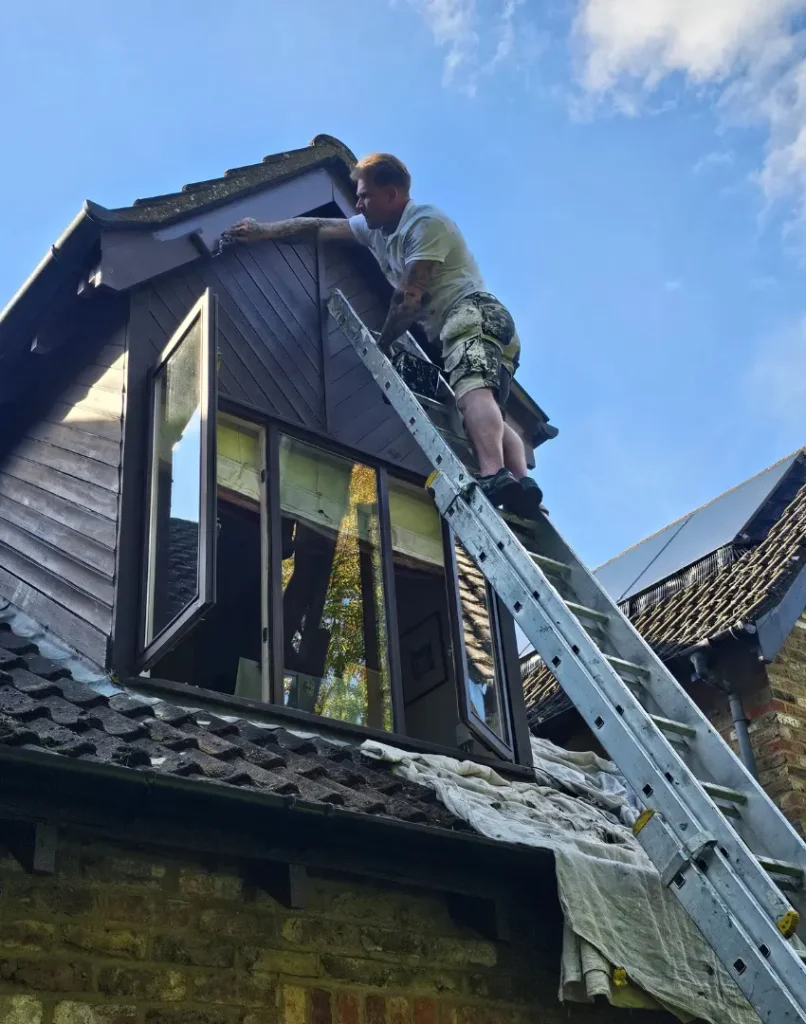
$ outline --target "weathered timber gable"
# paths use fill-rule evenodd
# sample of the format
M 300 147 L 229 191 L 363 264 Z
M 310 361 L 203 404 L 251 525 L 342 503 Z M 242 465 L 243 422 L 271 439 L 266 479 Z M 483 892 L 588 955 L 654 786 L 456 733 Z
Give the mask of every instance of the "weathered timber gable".
M 72 365 L 65 371 L 61 359 L 51 367 L 45 361 L 34 413 L 24 414 L 23 436 L 0 464 L 0 595 L 55 632 L 96 663 L 105 664 L 113 611 L 126 367 L 126 322 L 122 315 L 112 327 L 105 316 L 99 323 L 88 317 L 86 330 L 65 344 Z
M 335 441 L 427 476 L 430 468 L 420 449 L 398 416 L 384 400 L 380 391 L 351 345 L 332 317 L 328 316 L 325 343 L 325 367 L 328 433 Z M 370 329 L 381 330 L 388 307 L 388 297 L 380 295 L 370 282 L 365 269 L 366 255 L 348 244 L 329 244 L 323 247 L 324 277 L 323 302 L 335 288 L 341 291 Z

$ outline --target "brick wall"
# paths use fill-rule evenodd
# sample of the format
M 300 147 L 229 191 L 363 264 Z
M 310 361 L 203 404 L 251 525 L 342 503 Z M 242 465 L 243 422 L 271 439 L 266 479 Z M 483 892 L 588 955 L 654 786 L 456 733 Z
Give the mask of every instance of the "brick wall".
M 760 771 L 764 772 L 765 786 L 772 797 L 801 833 L 806 835 L 806 616 L 802 616 L 795 626 L 774 663 L 768 666 L 769 705 L 758 709 L 760 713 L 751 726 L 751 734 L 758 753 Z
M 233 866 L 206 866 L 195 860 L 88 842 L 61 833 L 55 876 L 28 876 L 12 858 L 0 852 L 0 1024 L 555 1024 L 569 1020 L 602 1024 L 619 1021 L 671 1021 L 666 1015 L 617 1011 L 607 1007 L 561 1007 L 557 1001 L 559 938 L 548 907 L 514 918 L 516 940 L 506 943 L 491 942 L 453 923 L 441 894 L 330 878 L 311 878 L 307 910 L 287 911 L 262 890 L 250 887 Z
M 750 672 L 731 668 L 732 678 L 738 681 L 747 716 L 750 720 L 749 730 L 762 785 L 800 833 L 806 836 L 806 616 L 802 616 L 785 643 L 776 660 L 763 671 L 754 666 Z M 736 751 L 736 738 L 726 703 L 720 701 L 718 707 L 710 709 L 710 719 Z

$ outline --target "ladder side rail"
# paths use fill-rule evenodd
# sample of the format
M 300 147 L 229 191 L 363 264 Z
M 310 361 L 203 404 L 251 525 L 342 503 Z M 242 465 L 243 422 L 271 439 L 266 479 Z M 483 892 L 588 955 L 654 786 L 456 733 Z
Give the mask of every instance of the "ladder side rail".
M 642 666 L 648 673 L 643 685 L 660 709 L 663 717 L 688 725 L 695 730 L 696 736 L 686 740 L 691 752 L 702 768 L 721 785 L 746 794 L 747 802 L 741 809 L 742 820 L 759 844 L 756 853 L 762 852 L 799 866 L 806 872 L 806 845 L 758 782 L 749 772 L 698 706 L 688 696 L 668 669 L 601 585 L 550 523 L 545 520 L 541 523 L 541 533 L 552 535 L 550 546 L 554 552 L 561 551 L 563 560 L 572 566 L 572 586 L 580 603 L 609 616 L 607 631 L 608 638 L 619 657 Z
M 563 684 L 594 730 L 615 734 L 606 745 L 610 750 L 617 735 L 626 753 L 616 759 L 628 780 L 640 792 L 643 779 L 657 778 L 658 788 L 653 788 L 654 803 L 667 812 L 672 826 L 696 829 L 697 819 L 681 796 L 681 788 L 668 781 L 656 762 L 672 767 L 671 777 L 685 780 L 682 790 L 729 851 L 733 864 L 723 864 L 720 856 L 713 857 L 713 864 L 727 869 L 711 871 L 710 885 L 722 881 L 728 896 L 738 900 L 751 922 L 751 933 L 769 938 L 770 954 L 775 960 L 791 951 L 747 889 L 758 891 L 762 905 L 772 917 L 788 906 L 761 867 L 724 819 L 717 808 L 583 630 L 486 500 L 479 505 L 496 522 L 480 524 L 475 553 L 469 531 L 456 531 L 478 563 L 482 549 L 491 548 L 491 563 L 480 566 L 486 576 L 497 575 L 502 597 L 516 615 L 528 604 L 539 612 L 527 635 L 550 663 L 553 650 L 561 650 Z M 330 306 L 364 361 L 433 464 L 444 471 L 435 483 L 445 485 L 451 475 L 459 486 L 469 478 L 466 470 L 447 446 L 342 297 L 335 297 Z M 501 548 L 518 547 L 522 564 L 516 571 L 490 542 L 495 524 L 505 533 Z M 552 617 L 547 619 L 524 581 L 523 572 L 552 605 Z M 475 520 L 474 512 L 453 496 L 454 518 L 458 509 Z M 557 618 L 566 619 L 565 628 L 573 643 L 567 644 L 560 633 Z M 648 757 L 640 736 L 653 748 L 654 760 Z M 452 515 L 445 499 L 440 511 Z M 584 663 L 566 655 L 584 654 Z M 801 985 L 806 974 L 797 962 Z M 603 709 L 608 717 L 597 727 Z M 617 703 L 623 710 L 622 716 L 614 712 Z M 635 719 L 630 730 L 624 720 Z M 520 597 L 501 592 L 514 590 Z M 601 684 L 611 692 L 605 697 Z M 497 566 L 495 573 L 489 572 L 493 563 Z M 503 586 L 508 574 L 510 587 Z
M 673 879 L 670 887 L 688 915 L 698 927 L 707 943 L 718 956 L 765 1024 L 786 1024 L 806 1020 L 806 1009 L 798 986 L 789 982 L 804 970 L 796 952 L 789 944 L 778 943 L 790 956 L 790 964 L 770 963 L 752 934 L 736 919 L 733 911 L 734 903 L 724 901 L 702 877 L 702 867 L 695 861 L 688 871 L 678 879 Z M 641 831 L 642 845 L 654 863 L 668 863 L 675 855 L 676 838 L 656 814 Z
M 653 805 L 663 813 L 674 830 L 684 823 L 680 842 L 708 823 L 723 845 L 734 848 L 734 866 L 774 922 L 793 909 L 778 889 L 638 701 L 566 607 L 562 599 L 487 500 L 473 486 L 471 497 L 474 513 L 485 518 L 483 546 L 492 549 L 491 538 L 505 551 L 526 589 L 527 598 L 518 600 L 522 610 L 526 603 L 533 606 L 536 592 L 542 609 L 551 608 L 551 622 L 534 636 L 521 611 L 510 609 L 524 632 L 549 666 L 557 653 L 548 651 L 547 644 L 556 630 L 565 640 L 566 650 L 559 653 L 561 666 L 553 668 L 560 682 L 595 734 L 601 735 L 605 746 L 636 793 L 640 795 L 647 784 L 652 786 Z M 434 485 L 440 489 L 472 483 L 471 476 L 437 431 L 413 394 L 405 385 L 340 292 L 330 299 L 331 310 L 364 362 L 433 465 L 442 472 Z M 623 727 L 627 718 L 630 726 L 630 748 L 652 751 L 652 764 L 643 762 L 639 772 L 606 736 L 616 721 Z M 694 804 L 690 813 L 683 815 L 678 793 L 681 779 L 686 780 L 686 797 Z M 439 510 L 445 516 L 456 493 L 436 497 Z M 587 693 L 594 679 L 598 688 L 596 706 L 588 704 Z M 578 657 L 585 671 L 569 671 Z M 601 727 L 596 724 L 604 709 L 608 712 Z M 643 644 L 640 652 L 645 660 L 649 649 Z M 481 572 L 489 579 L 488 567 L 480 565 Z M 573 646 L 579 647 L 580 655 L 573 656 Z M 470 554 L 478 561 L 478 548 Z M 615 708 L 622 707 L 624 714 L 618 715 Z M 679 781 L 671 784 L 666 776 Z M 627 738 L 618 730 L 622 742 Z
M 748 802 L 741 814 L 744 822 L 770 852 L 774 849 L 778 858 L 801 866 L 806 872 L 806 846 L 788 820 L 782 815 L 766 793 L 745 767 L 632 624 L 621 612 L 593 574 L 586 567 L 548 521 L 540 522 L 540 531 L 549 549 L 562 553 L 562 558 L 573 566 L 572 586 L 582 604 L 609 615 L 608 638 L 618 655 L 625 660 L 643 664 L 648 673 L 643 689 L 657 704 L 663 717 L 686 724 L 695 729 L 696 736 L 688 740 L 689 748 L 704 770 L 729 789 L 739 790 L 747 794 Z
M 512 547 L 519 545 L 487 501 L 475 490 L 469 503 L 463 500 L 442 473 L 432 483 L 438 507 L 518 622 L 519 626 L 555 674 L 593 732 L 609 752 L 640 799 L 661 812 L 682 843 L 698 831 L 711 831 L 730 851 L 733 868 L 776 922 L 793 909 L 774 883 L 634 695 L 581 626 L 543 573 L 530 561 L 512 559 Z
M 532 642 L 551 663 L 557 657 L 576 706 L 607 749 L 619 749 L 619 768 L 640 795 L 641 780 L 652 779 L 652 800 L 663 814 L 647 833 L 647 837 L 661 825 L 669 837 L 662 849 L 669 858 L 683 848 L 687 839 L 701 833 L 714 834 L 718 845 L 708 854 L 707 871 L 700 870 L 692 857 L 680 868 L 685 884 L 670 886 L 697 924 L 706 927 L 714 906 L 723 907 L 733 930 L 727 947 L 712 946 L 744 993 L 751 999 L 760 980 L 774 974 L 787 996 L 786 1006 L 804 1006 L 804 1016 L 790 1019 L 806 1021 L 806 971 L 792 945 L 785 940 L 775 924 L 791 911 L 791 907 L 642 708 L 625 686 L 618 696 L 623 715 L 616 712 L 603 684 L 611 667 L 605 663 L 601 673 L 585 664 L 585 655 L 602 658 L 591 639 L 570 621 L 563 623 L 571 637 L 566 637 L 556 615 L 544 606 L 544 600 L 533 602 L 531 593 L 502 550 L 490 542 L 489 531 L 466 502 L 451 490 L 450 483 L 441 474 L 432 483 L 438 506 L 456 534 Z M 642 839 L 645 828 L 637 836 L 662 875 L 670 860 L 654 861 L 659 845 L 647 847 Z M 531 621 L 515 609 L 527 609 L 532 602 L 535 608 Z M 763 898 L 757 901 L 747 879 L 754 879 Z M 635 729 L 628 708 L 630 703 L 643 728 Z M 787 1020 L 782 1016 L 772 1015 L 770 1021 Z M 691 805 L 699 803 L 700 816 Z

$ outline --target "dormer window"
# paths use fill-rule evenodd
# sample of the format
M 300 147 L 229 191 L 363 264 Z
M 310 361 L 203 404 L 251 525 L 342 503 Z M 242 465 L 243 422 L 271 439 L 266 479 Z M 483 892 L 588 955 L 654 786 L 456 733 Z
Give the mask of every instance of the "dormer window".
M 216 408 L 213 300 L 206 294 L 176 332 L 152 375 L 146 579 L 140 664 L 150 675 L 378 732 L 408 736 L 454 748 L 458 744 L 512 758 L 513 744 L 498 607 L 478 569 L 451 536 L 421 483 L 362 457 L 295 434 L 279 424 Z

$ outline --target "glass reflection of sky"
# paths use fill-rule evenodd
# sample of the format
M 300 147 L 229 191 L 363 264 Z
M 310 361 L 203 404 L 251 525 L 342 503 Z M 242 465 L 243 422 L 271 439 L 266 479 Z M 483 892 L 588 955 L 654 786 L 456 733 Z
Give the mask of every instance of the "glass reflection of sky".
M 200 475 L 201 417 L 200 408 L 197 407 L 179 439 L 173 446 L 172 459 L 171 518 L 180 519 L 199 523 L 200 515 Z

